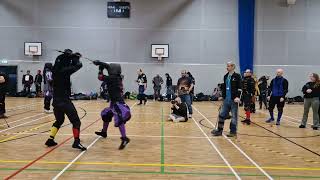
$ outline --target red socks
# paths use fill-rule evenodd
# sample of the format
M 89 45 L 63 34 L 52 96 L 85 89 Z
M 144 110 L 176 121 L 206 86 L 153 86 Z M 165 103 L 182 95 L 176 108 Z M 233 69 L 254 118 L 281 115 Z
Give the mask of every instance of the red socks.
M 246 115 L 246 119 L 250 119 L 250 111 L 246 111 L 245 113 Z
M 80 134 L 80 130 L 76 128 L 73 128 L 73 133 L 74 139 L 79 139 Z

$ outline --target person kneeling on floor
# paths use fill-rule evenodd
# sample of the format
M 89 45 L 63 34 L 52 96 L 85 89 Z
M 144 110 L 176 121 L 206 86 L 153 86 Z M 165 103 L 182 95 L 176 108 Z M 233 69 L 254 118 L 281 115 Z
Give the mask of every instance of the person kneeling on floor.
M 172 108 L 172 114 L 169 115 L 169 120 L 172 120 L 174 122 L 187 122 L 188 120 L 188 115 L 186 103 L 184 103 L 182 102 L 180 97 L 177 97 L 175 100 L 171 101 L 172 105 L 171 110 Z

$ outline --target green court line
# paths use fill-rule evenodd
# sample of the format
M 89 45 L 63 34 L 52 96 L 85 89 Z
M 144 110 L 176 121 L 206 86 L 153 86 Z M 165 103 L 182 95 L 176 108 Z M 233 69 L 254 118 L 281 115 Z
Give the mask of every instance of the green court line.
M 136 171 L 116 170 L 90 170 L 82 169 L 76 170 L 68 169 L 70 170 L 66 170 L 66 172 L 76 172 L 97 173 L 113 173 L 134 174 L 141 174 L 164 175 L 162 174 L 169 175 L 183 175 L 204 176 L 234 176 L 234 174 L 232 173 L 210 173 L 202 172 L 204 173 L 188 172 L 165 172 L 143 171 Z M 320 176 L 302 176 L 282 175 L 272 175 L 273 177 L 278 178 L 285 178 L 304 179 L 320 179 Z M 31 169 L 27 169 L 24 171 L 35 172 L 59 172 L 62 170 L 58 169 L 39 169 L 35 168 L 33 169 L 29 168 Z M 242 176 L 240 177 L 265 177 L 265 175 L 256 174 L 242 173 L 238 175 Z M 18 168 L 0 168 L 0 171 L 14 171 L 18 170 Z
M 165 173 L 164 158 L 164 117 L 163 112 L 163 108 L 162 106 L 161 125 L 161 164 L 160 169 L 161 167 L 160 171 L 162 175 L 163 174 Z

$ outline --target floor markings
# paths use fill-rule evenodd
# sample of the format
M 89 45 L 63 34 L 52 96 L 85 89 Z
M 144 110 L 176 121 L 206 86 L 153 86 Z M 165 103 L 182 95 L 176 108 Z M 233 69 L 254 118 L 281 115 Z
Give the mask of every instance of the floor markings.
M 238 146 L 223 134 L 223 137 L 231 144 L 248 160 L 259 169 L 259 171 L 263 173 L 269 180 L 273 180 L 273 178 L 262 168 L 261 167 L 261 166 L 250 157 Z M 195 107 L 193 106 L 196 111 L 204 118 L 206 119 L 208 123 L 210 123 L 212 127 L 215 127 L 215 125 L 204 115 Z
M 62 176 L 65 171 L 66 173 L 66 169 L 67 170 L 75 163 L 81 158 L 81 156 L 88 152 L 88 150 L 102 137 L 100 136 L 96 138 L 95 139 L 87 148 L 87 151 L 84 151 L 80 153 L 77 157 L 67 164 L 68 165 L 64 167 L 52 180 L 56 180 L 61 177 L 61 174 Z M 133 104 L 130 108 L 132 111 L 132 109 L 137 103 L 137 102 Z

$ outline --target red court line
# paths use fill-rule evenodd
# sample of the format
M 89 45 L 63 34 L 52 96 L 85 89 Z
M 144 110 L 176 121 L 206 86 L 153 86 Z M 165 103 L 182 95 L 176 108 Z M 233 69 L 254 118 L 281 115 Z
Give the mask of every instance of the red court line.
M 12 178 L 18 174 L 32 165 L 50 153 L 56 149 L 60 147 L 72 138 L 74 137 L 72 136 L 68 138 L 56 146 L 52 148 L 34 160 L 18 170 L 9 176 L 4 179 L 7 180 L 8 180 Z M 87 126 L 83 129 L 81 130 L 83 131 L 91 126 L 100 120 L 100 118 L 98 119 L 92 123 Z

